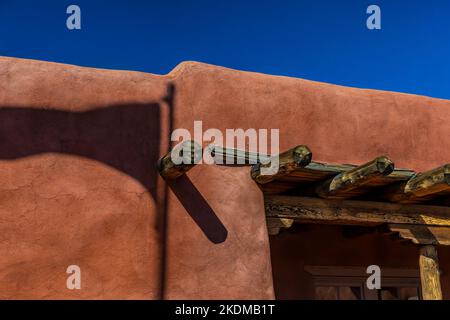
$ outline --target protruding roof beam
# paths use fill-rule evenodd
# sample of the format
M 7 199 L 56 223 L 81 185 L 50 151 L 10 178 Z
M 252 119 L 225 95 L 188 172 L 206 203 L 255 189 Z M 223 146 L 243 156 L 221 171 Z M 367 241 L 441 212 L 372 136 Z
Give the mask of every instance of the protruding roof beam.
M 350 198 L 365 193 L 367 188 L 364 188 L 365 185 L 377 179 L 382 176 L 386 176 L 393 172 L 394 168 L 394 164 L 390 159 L 385 156 L 380 156 L 369 162 L 348 171 L 339 174 L 334 177 L 329 179 L 322 183 L 320 183 L 316 189 L 316 193 L 323 198 L 340 199 Z
M 251 172 L 251 176 L 257 183 L 261 184 L 265 184 L 278 178 L 287 175 L 298 168 L 302 168 L 308 165 L 311 161 L 312 157 L 312 153 L 308 147 L 304 145 L 300 145 L 283 153 L 278 156 L 278 164 L 276 163 L 277 159 L 273 157 L 269 163 L 265 164 L 258 163 L 252 166 Z M 263 174 L 262 169 L 265 168 L 269 168 L 271 167 L 275 168 L 275 169 L 273 174 Z
M 383 198 L 391 202 L 412 203 L 428 200 L 438 197 L 445 194 L 450 194 L 450 164 L 445 165 L 440 167 L 423 173 L 418 174 L 410 179 L 406 182 L 396 186 L 388 187 L 383 193 Z
M 159 161 L 158 166 L 158 170 L 161 176 L 166 179 L 175 179 L 184 174 L 197 164 L 202 158 L 202 148 L 199 144 L 191 140 L 189 140 L 177 145 L 167 154 Z M 173 155 L 177 155 L 176 159 L 173 158 Z

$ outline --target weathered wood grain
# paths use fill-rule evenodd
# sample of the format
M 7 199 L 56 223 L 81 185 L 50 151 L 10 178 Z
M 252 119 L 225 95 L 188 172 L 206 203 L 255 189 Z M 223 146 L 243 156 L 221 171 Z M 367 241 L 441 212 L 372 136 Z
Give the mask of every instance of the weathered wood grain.
M 282 153 L 278 156 L 278 165 L 274 163 L 275 159 L 273 159 L 267 164 L 263 164 L 259 163 L 253 166 L 251 170 L 251 176 L 257 183 L 261 184 L 265 184 L 284 176 L 288 175 L 295 170 L 306 166 L 311 162 L 312 154 L 308 147 L 303 145 L 299 145 L 299 146 Z M 278 170 L 273 175 L 262 174 L 261 168 L 270 168 L 272 166 L 276 166 Z
M 346 164 L 328 164 L 311 161 L 307 166 L 297 168 L 285 175 L 281 175 L 276 177 L 272 180 L 264 184 L 260 184 L 260 187 L 265 194 L 278 194 L 301 187 L 310 187 L 339 175 L 354 170 L 359 167 L 354 165 Z M 372 188 L 383 187 L 393 184 L 409 180 L 415 173 L 414 171 L 403 169 L 394 169 L 390 174 L 384 175 L 373 175 L 370 179 L 370 181 L 365 181 L 364 186 L 360 185 L 361 190 L 357 191 L 359 188 L 353 189 L 355 195 L 364 193 Z
M 212 157 L 216 158 L 216 164 L 231 165 L 229 164 L 238 165 L 252 165 L 269 160 L 270 156 L 266 154 L 251 152 L 234 148 L 227 148 L 220 146 L 215 145 L 211 145 L 206 148 L 210 151 Z
M 347 225 L 376 226 L 385 223 L 422 225 L 433 226 L 443 226 L 450 227 L 450 208 L 446 207 L 398 204 L 366 201 L 346 200 L 329 200 L 325 199 L 293 196 L 271 195 L 265 195 L 265 205 L 266 215 L 269 217 L 290 218 L 303 223 L 315 223 Z
M 442 300 L 442 292 L 440 282 L 440 275 L 438 259 L 437 251 L 434 245 L 425 245 L 420 248 L 420 253 L 419 264 L 421 280 L 422 298 L 425 300 Z
M 175 179 L 184 174 L 197 164 L 202 158 L 202 149 L 200 145 L 194 141 L 190 140 L 179 144 L 176 146 L 167 154 L 162 158 L 160 160 L 158 164 L 158 170 L 161 176 L 166 179 Z M 182 159 L 182 163 L 177 163 L 172 157 L 172 151 L 177 153 Z
M 293 219 L 283 218 L 276 218 L 268 217 L 266 220 L 269 235 L 277 235 L 280 231 L 280 229 L 286 229 L 291 227 L 294 221 Z
M 369 162 L 345 172 L 339 174 L 319 184 L 316 188 L 316 192 L 320 197 L 334 199 L 346 199 L 360 195 L 370 190 L 370 183 L 380 177 L 386 176 L 392 173 L 394 169 L 394 164 L 390 159 L 385 156 L 380 156 Z
M 406 224 L 387 224 L 389 230 L 398 234 L 401 238 L 406 239 L 411 241 L 415 244 L 430 245 L 450 245 L 450 227 L 440 226 L 414 225 Z
M 383 198 L 391 202 L 408 203 L 417 203 L 450 194 L 450 164 L 445 165 L 423 173 L 417 174 L 406 182 L 387 188 L 383 193 Z

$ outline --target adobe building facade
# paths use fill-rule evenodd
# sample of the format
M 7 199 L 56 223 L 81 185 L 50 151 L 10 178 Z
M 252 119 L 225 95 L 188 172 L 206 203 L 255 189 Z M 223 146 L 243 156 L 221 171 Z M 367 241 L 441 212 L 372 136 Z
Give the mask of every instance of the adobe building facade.
M 164 180 L 158 172 L 157 161 L 171 151 L 170 133 L 177 128 L 192 128 L 194 121 L 203 121 L 203 128 L 260 128 L 280 130 L 280 151 L 288 150 L 300 144 L 309 146 L 315 161 L 331 164 L 362 164 L 380 155 L 389 155 L 396 167 L 422 172 L 447 164 L 450 158 L 450 101 L 407 94 L 350 88 L 298 79 L 238 71 L 195 62 L 183 62 L 166 76 L 138 72 L 107 70 L 12 58 L 0 58 L 0 282 L 0 299 L 314 299 L 319 294 L 337 298 L 336 293 L 319 291 L 335 287 L 355 288 L 354 283 L 339 285 L 341 278 L 353 280 L 349 271 L 377 264 L 381 269 L 400 270 L 394 282 L 406 274 L 410 285 L 417 277 L 413 273 L 419 269 L 419 246 L 375 232 L 358 234 L 347 226 L 297 223 L 275 235 L 268 235 L 265 195 L 252 178 L 248 166 L 197 165 L 177 179 Z M 450 299 L 450 249 L 440 244 L 437 248 L 443 299 Z M 66 287 L 67 267 L 75 264 L 81 269 L 81 289 L 70 290 Z

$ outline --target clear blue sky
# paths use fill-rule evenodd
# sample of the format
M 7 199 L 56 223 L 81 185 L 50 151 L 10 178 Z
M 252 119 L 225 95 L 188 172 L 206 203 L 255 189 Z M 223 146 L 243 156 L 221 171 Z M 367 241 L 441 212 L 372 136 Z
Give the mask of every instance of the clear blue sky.
M 161 74 L 167 73 L 181 61 L 194 60 L 238 69 L 298 77 L 351 86 L 407 92 L 450 99 L 450 0 L 395 0 L 381 1 L 333 0 L 284 1 L 246 0 L 174 0 L 170 1 L 106 0 L 0 0 L 0 55 L 47 60 L 94 67 L 136 70 Z M 82 14 L 82 30 L 72 32 L 66 28 L 66 7 L 71 4 L 79 4 Z M 382 30 L 367 30 L 366 25 L 366 8 L 371 4 L 380 5 L 382 14 Z

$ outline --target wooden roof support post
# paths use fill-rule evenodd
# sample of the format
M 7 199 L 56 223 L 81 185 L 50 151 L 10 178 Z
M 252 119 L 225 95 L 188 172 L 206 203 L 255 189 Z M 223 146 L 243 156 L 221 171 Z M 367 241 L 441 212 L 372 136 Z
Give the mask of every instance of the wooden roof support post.
M 161 176 L 166 179 L 175 179 L 184 174 L 197 164 L 202 158 L 202 148 L 199 144 L 191 140 L 189 140 L 177 145 L 167 154 L 158 162 L 158 170 Z M 180 159 L 172 159 L 172 152 L 176 152 Z M 181 159 L 183 161 L 179 163 Z
M 440 273 L 439 269 L 437 251 L 435 246 L 431 245 L 427 245 L 420 247 L 420 257 L 419 262 L 421 282 L 422 292 L 422 298 L 425 300 L 442 300 L 442 294 L 440 282 Z
M 282 153 L 278 157 L 279 161 L 278 165 L 278 169 L 276 173 L 269 175 L 264 175 L 260 172 L 262 167 L 268 168 L 274 165 L 273 160 L 267 164 L 263 164 L 259 163 L 252 166 L 251 172 L 251 176 L 253 180 L 260 184 L 264 184 L 274 180 L 280 177 L 287 175 L 298 168 L 302 168 L 308 165 L 311 161 L 312 157 L 312 153 L 308 147 L 304 145 L 301 145 Z
M 387 188 L 383 197 L 391 201 L 405 203 L 413 203 L 431 199 L 450 192 L 450 164 L 445 165 L 417 175 L 406 182 L 392 188 Z
M 361 188 L 366 184 L 383 176 L 389 175 L 394 169 L 394 163 L 388 158 L 384 156 L 381 156 L 371 161 L 346 172 L 341 173 L 334 177 L 320 184 L 316 189 L 316 193 L 323 198 L 333 198 L 344 199 L 359 195 L 365 192 L 365 188 Z

